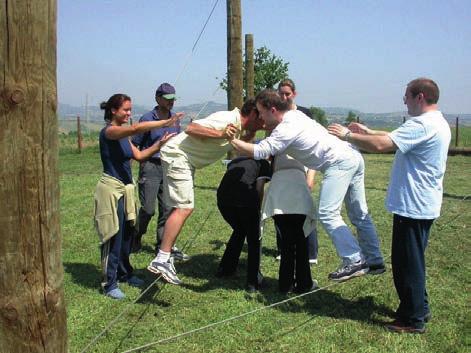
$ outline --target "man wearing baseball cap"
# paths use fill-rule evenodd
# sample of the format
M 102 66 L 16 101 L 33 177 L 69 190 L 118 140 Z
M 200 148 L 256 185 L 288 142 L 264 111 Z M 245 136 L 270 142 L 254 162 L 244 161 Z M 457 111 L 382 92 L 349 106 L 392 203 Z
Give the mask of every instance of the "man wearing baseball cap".
M 157 201 L 159 214 L 158 216 L 156 234 L 156 253 L 158 250 L 162 237 L 165 223 L 171 210 L 165 203 L 163 197 L 163 172 L 159 151 L 148 160 L 140 164 L 138 184 L 141 207 L 139 211 L 139 231 L 134 235 L 133 252 L 138 252 L 141 248 L 141 242 L 142 236 L 146 233 L 148 225 L 155 212 Z M 172 110 L 176 96 L 175 88 L 170 84 L 165 82 L 158 87 L 155 94 L 155 98 L 157 105 L 154 109 L 142 116 L 139 121 L 155 121 L 168 119 L 173 115 Z M 181 129 L 179 125 L 159 129 L 155 129 L 143 134 L 136 135 L 132 140 L 133 144 L 137 146 L 140 150 L 146 149 L 162 138 L 165 133 L 179 133 Z M 172 254 L 176 260 L 188 260 L 189 257 L 174 247 L 172 250 Z M 181 115 L 184 113 L 175 113 Z

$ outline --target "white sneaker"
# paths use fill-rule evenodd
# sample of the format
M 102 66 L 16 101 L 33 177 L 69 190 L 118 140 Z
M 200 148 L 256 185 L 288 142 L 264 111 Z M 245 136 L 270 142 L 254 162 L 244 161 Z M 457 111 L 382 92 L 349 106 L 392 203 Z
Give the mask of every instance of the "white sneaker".
M 150 271 L 156 274 L 161 274 L 162 276 L 168 283 L 176 285 L 179 285 L 183 282 L 177 277 L 176 271 L 171 260 L 167 261 L 168 262 L 152 261 L 150 264 L 147 268 Z
M 309 264 L 313 265 L 317 265 L 318 264 L 318 260 L 316 259 L 309 259 Z

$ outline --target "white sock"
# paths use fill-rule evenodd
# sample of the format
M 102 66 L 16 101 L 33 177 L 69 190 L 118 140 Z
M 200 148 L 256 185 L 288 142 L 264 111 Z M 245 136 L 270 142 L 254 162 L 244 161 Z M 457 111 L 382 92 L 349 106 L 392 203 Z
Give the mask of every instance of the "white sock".
M 166 252 L 159 249 L 159 251 L 155 259 L 155 261 L 160 262 L 168 262 L 169 259 L 171 254 L 170 252 Z

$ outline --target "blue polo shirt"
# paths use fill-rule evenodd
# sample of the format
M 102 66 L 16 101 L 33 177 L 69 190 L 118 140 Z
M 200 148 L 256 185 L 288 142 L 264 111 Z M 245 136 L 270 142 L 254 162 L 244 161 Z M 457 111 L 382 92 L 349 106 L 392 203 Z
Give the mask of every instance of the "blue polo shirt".
M 166 127 L 158 129 L 154 129 L 148 132 L 141 134 L 135 135 L 132 139 L 132 143 L 141 150 L 144 150 L 153 145 L 157 141 L 161 139 L 165 132 L 172 133 L 180 133 L 181 129 L 179 121 L 176 126 L 172 127 Z M 157 110 L 157 106 L 153 110 L 145 114 L 140 118 L 139 122 L 152 121 L 156 121 L 163 120 L 158 117 Z M 150 159 L 160 159 L 160 152 L 156 152 Z M 171 111 L 169 115 L 170 118 L 173 114 Z
M 122 181 L 125 184 L 133 184 L 130 160 L 133 156 L 131 144 L 128 137 L 117 140 L 113 140 L 106 138 L 105 131 L 111 125 L 108 125 L 101 130 L 99 137 L 100 154 L 103 166 L 103 172 Z
M 391 179 L 388 189 L 386 204 L 387 209 L 394 214 L 415 219 L 434 219 L 439 216 L 442 202 L 443 186 L 443 179 L 446 167 L 447 154 L 451 136 L 450 128 L 440 111 L 431 111 L 410 119 L 403 124 L 397 129 L 390 133 L 389 136 L 398 148 L 395 157 L 391 173 Z

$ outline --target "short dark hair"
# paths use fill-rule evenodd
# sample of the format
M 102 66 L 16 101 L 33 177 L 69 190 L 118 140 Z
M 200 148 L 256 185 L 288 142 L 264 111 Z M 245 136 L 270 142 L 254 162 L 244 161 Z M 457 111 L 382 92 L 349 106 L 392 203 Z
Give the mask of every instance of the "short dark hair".
M 283 100 L 275 90 L 271 89 L 264 89 L 255 97 L 255 102 L 267 109 L 274 107 L 279 111 L 283 112 L 288 111 L 290 107 L 288 102 Z
M 254 110 L 256 110 L 255 98 L 248 98 L 244 103 L 241 108 L 241 115 L 246 117 Z M 258 110 L 257 113 L 258 115 Z
M 437 104 L 439 97 L 439 89 L 437 84 L 432 80 L 427 78 L 418 78 L 411 81 L 407 86 L 409 91 L 413 98 L 417 96 L 419 93 L 423 93 L 425 100 L 428 104 Z
M 120 93 L 111 96 L 108 100 L 108 101 L 100 103 L 100 108 L 105 111 L 104 116 L 104 120 L 108 122 L 112 121 L 112 114 L 111 110 L 114 109 L 116 110 L 120 108 L 125 101 L 131 101 L 131 99 L 128 95 Z
M 291 79 L 287 78 L 280 81 L 280 83 L 278 85 L 278 91 L 282 86 L 286 86 L 290 87 L 293 92 L 297 91 L 296 90 L 294 82 Z

